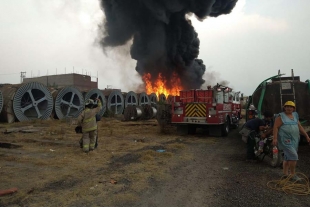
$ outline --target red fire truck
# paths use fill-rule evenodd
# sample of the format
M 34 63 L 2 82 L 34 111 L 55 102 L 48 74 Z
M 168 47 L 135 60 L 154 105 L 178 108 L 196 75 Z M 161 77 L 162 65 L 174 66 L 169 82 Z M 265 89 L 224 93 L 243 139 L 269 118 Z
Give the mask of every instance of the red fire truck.
M 231 88 L 217 84 L 217 85 L 213 87 L 209 86 L 207 90 L 197 89 L 181 91 L 179 96 L 174 96 L 171 109 L 171 124 L 176 125 L 179 133 L 195 133 L 197 127 L 208 128 L 210 136 L 227 136 L 231 128 L 237 128 L 239 124 L 239 120 L 241 116 L 240 92 L 233 92 Z

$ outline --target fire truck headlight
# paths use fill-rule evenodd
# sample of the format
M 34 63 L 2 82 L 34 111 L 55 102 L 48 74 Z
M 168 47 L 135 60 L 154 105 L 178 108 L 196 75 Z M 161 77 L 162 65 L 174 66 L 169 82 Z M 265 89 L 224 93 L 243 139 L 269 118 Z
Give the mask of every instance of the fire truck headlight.
M 212 106 L 211 108 L 210 106 L 208 114 L 210 118 L 211 116 L 212 115 L 216 115 L 216 111 Z
M 183 108 L 181 107 L 175 107 L 174 110 L 174 114 L 178 114 L 179 115 L 183 114 Z

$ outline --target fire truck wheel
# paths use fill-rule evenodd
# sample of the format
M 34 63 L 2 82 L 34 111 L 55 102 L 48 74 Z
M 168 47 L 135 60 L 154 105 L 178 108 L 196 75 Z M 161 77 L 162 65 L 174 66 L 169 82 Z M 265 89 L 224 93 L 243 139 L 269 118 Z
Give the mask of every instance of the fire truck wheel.
M 229 132 L 230 126 L 230 122 L 228 118 L 226 118 L 226 122 L 222 125 L 222 136 L 227 136 Z

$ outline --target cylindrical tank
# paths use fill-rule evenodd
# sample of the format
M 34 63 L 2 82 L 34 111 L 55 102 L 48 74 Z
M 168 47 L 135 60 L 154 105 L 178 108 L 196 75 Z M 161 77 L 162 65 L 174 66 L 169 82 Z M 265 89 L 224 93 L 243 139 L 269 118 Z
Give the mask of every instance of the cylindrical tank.
M 141 118 L 143 113 L 143 110 L 141 106 L 133 105 L 129 105 L 125 108 L 124 113 L 124 120 L 127 121 L 133 121 L 137 120 Z
M 270 111 L 275 114 L 283 111 L 283 106 L 286 101 L 294 101 L 293 88 L 294 84 L 296 110 L 298 113 L 301 120 L 310 120 L 310 109 L 309 105 L 310 101 L 310 92 L 308 87 L 308 83 L 298 81 L 290 82 L 281 82 L 283 86 L 282 93 L 282 106 L 281 103 L 280 85 L 281 86 L 279 79 L 275 79 L 278 81 L 267 82 L 265 92 L 262 101 L 261 113 L 264 113 L 266 111 Z M 263 86 L 261 86 L 253 93 L 252 97 L 252 101 L 255 107 L 258 107 L 259 101 L 261 99 L 261 95 L 263 90 Z
M 143 105 L 142 108 L 143 111 L 141 119 L 147 120 L 150 119 L 155 118 L 157 113 L 157 109 L 156 108 L 151 106 L 152 105 Z

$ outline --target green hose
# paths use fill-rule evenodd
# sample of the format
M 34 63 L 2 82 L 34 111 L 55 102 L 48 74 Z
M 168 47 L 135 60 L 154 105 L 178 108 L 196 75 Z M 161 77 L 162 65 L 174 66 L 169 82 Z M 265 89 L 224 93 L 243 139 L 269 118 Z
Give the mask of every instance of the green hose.
M 261 114 L 262 104 L 264 97 L 266 89 L 267 82 L 265 80 L 262 84 L 262 90 L 259 101 L 257 111 L 258 109 L 258 118 L 260 118 L 261 120 L 262 116 Z
M 308 91 L 310 92 L 310 80 L 308 79 L 304 82 L 306 82 L 308 87 Z
M 277 75 L 276 75 L 266 79 L 260 83 L 256 89 L 253 93 L 251 97 L 251 101 L 248 102 L 250 103 L 248 103 L 246 111 L 247 111 L 250 105 L 253 100 L 253 98 L 252 98 L 255 92 L 261 88 L 261 86 L 262 88 L 263 86 L 262 91 L 259 101 L 258 106 L 258 109 L 257 107 L 259 114 L 258 112 L 258 117 L 261 118 L 261 108 L 263 100 L 265 93 L 267 82 L 268 81 L 271 79 L 279 77 L 283 75 L 286 75 L 284 74 L 279 74 Z
M 310 92 L 310 81 L 308 78 L 305 82 L 307 83 L 308 89 L 309 94 Z M 300 122 L 302 125 L 306 123 L 308 121 L 306 120 L 302 120 L 304 121 L 300 121 Z
M 308 121 L 306 120 L 302 121 L 300 121 L 301 126 L 302 125 L 306 123 Z
M 280 74 L 276 75 L 264 80 L 265 81 L 262 81 L 253 93 L 254 94 L 259 88 L 260 90 L 260 88 L 263 84 L 265 82 L 269 81 L 270 79 L 279 77 L 283 75 L 286 75 L 284 74 Z

